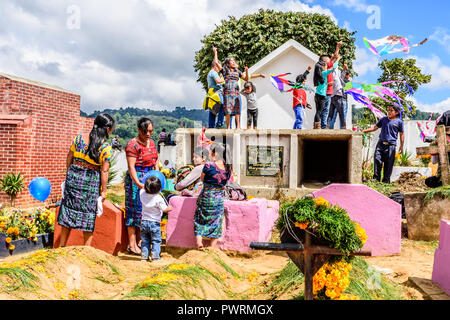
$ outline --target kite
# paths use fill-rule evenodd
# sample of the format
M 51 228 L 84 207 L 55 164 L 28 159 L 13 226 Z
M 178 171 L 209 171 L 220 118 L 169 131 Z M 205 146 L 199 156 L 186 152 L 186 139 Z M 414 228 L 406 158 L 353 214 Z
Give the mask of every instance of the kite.
M 204 127 L 202 127 L 202 133 L 198 136 L 197 141 L 197 146 L 200 146 L 205 148 L 208 149 L 209 147 L 213 142 L 214 141 L 212 141 L 206 137 L 205 132 L 206 128 Z
M 409 53 L 410 49 L 424 44 L 428 39 L 426 38 L 421 42 L 417 44 L 410 46 L 407 38 L 401 37 L 394 35 L 385 37 L 377 40 L 368 40 L 367 38 L 363 38 L 364 43 L 368 49 L 378 56 L 382 56 L 393 53 L 402 52 Z M 401 44 L 402 48 L 394 48 L 394 47 Z M 379 51 L 377 48 L 383 46 Z
M 418 132 L 422 142 L 430 142 L 434 140 L 436 133 L 436 126 L 439 119 L 439 117 L 436 121 L 436 124 L 433 130 L 429 128 L 429 124 L 431 121 L 432 116 L 433 114 L 431 113 L 429 118 L 425 125 L 425 127 L 422 126 L 420 122 L 416 122 L 417 124 Z
M 367 106 L 378 119 L 380 119 L 386 115 L 378 108 L 382 108 L 380 106 L 372 102 L 367 96 L 373 94 L 385 101 L 391 103 L 398 103 L 404 112 L 405 110 L 402 103 L 403 99 L 396 94 L 393 90 L 385 86 L 386 85 L 392 83 L 398 82 L 402 83 L 408 87 L 411 96 L 414 92 L 413 90 L 406 82 L 394 80 L 390 81 L 374 84 L 362 84 L 354 82 L 348 82 L 344 89 L 344 93 L 352 95 L 355 101 L 359 102 Z M 412 108 L 407 104 L 406 104 L 411 112 Z M 391 100 L 387 99 L 386 97 L 393 99 Z
M 299 89 L 302 88 L 311 92 L 315 91 L 311 88 L 301 83 L 297 83 L 283 78 L 291 73 L 284 73 L 286 74 L 276 75 L 272 74 L 270 75 L 270 79 L 272 83 L 275 87 L 277 89 L 281 92 L 290 92 L 295 89 Z M 293 88 L 290 89 L 285 89 L 285 86 L 289 86 Z

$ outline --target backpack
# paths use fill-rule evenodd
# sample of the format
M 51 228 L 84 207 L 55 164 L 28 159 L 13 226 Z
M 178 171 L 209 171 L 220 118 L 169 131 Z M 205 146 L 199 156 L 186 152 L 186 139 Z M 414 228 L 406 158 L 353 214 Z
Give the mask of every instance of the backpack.
M 194 166 L 192 165 L 186 165 L 177 170 L 176 177 L 176 184 L 177 184 L 181 181 L 193 170 Z M 194 187 L 192 186 L 191 186 L 187 188 L 190 190 Z
M 242 201 L 247 200 L 247 195 L 245 191 L 238 183 L 234 182 L 228 181 L 224 189 L 224 198 L 227 200 L 238 201 Z
M 203 105 L 203 109 L 206 110 L 210 110 L 213 115 L 217 115 L 222 105 L 222 99 L 221 94 L 222 96 L 222 90 L 213 88 L 209 88 L 206 98 L 204 100 Z

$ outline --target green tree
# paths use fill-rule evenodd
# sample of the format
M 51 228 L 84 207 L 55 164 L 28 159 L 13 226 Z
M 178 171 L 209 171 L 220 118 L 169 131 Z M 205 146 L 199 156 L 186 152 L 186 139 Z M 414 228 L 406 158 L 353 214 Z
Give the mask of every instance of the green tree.
M 319 55 L 334 53 L 337 44 L 341 39 L 343 43 L 340 52 L 342 58 L 341 63 L 346 60 L 351 70 L 352 62 L 355 58 L 355 39 L 353 35 L 357 32 L 350 32 L 337 26 L 329 16 L 299 12 L 280 12 L 260 9 L 258 13 L 243 16 L 239 20 L 231 16 L 226 20 L 222 20 L 213 32 L 203 38 L 203 47 L 195 53 L 195 61 L 194 68 L 198 75 L 197 81 L 201 82 L 206 91 L 207 87 L 206 77 L 211 67 L 213 56 L 212 46 L 217 47 L 219 60 L 223 60 L 229 55 L 234 57 L 243 70 L 244 66 L 251 66 L 290 39 L 294 39 L 313 52 Z M 285 69 L 279 72 L 286 72 Z
M 429 83 L 431 80 L 431 75 L 427 75 L 423 74 L 421 69 L 416 64 L 416 59 L 408 59 L 396 58 L 390 61 L 384 60 L 378 64 L 382 71 L 382 75 L 378 78 L 378 82 L 383 82 L 396 80 L 397 81 L 404 81 L 415 91 L 423 84 Z M 416 107 L 412 101 L 407 99 L 407 97 L 411 92 L 405 84 L 399 82 L 388 84 L 385 86 L 393 89 L 398 96 L 405 101 L 407 105 L 402 102 L 405 108 L 406 114 L 409 117 L 413 117 L 416 113 Z M 373 101 L 377 104 L 381 106 L 386 110 L 390 104 L 380 98 L 374 98 Z M 407 106 L 408 105 L 410 106 L 412 111 L 410 112 Z

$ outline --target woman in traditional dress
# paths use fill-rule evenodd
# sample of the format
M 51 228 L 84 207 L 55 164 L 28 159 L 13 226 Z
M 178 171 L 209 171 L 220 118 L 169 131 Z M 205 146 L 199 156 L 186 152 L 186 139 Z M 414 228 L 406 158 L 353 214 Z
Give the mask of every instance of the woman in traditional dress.
M 217 143 L 213 143 L 210 147 L 210 156 L 211 162 L 207 162 L 204 166 L 201 178 L 203 184 L 203 188 L 197 200 L 197 208 L 194 217 L 194 232 L 198 249 L 204 248 L 203 241 L 204 237 L 210 239 L 210 246 L 215 247 L 218 240 L 222 235 L 222 225 L 224 213 L 224 188 L 227 182 L 230 178 L 232 174 L 232 170 L 230 150 L 230 146 Z
M 224 111 L 226 118 L 227 125 L 227 129 L 231 129 L 231 116 L 235 115 L 236 121 L 236 128 L 240 130 L 240 123 L 241 101 L 240 93 L 239 88 L 239 81 L 242 77 L 242 79 L 247 82 L 248 80 L 248 69 L 249 68 L 245 67 L 245 74 L 238 69 L 238 65 L 233 57 L 227 57 L 224 62 L 224 66 L 222 72 L 225 82 L 223 90 L 224 90 L 223 96 L 224 98 Z
M 70 229 L 77 229 L 83 231 L 85 245 L 90 246 L 92 239 L 97 213 L 98 200 L 101 195 L 102 201 L 104 201 L 106 197 L 108 178 L 111 158 L 112 156 L 112 147 L 106 141 L 114 130 L 115 126 L 115 121 L 109 114 L 101 113 L 95 119 L 93 128 L 87 138 L 81 134 L 75 137 L 68 153 L 66 162 L 67 166 L 67 173 L 64 188 L 64 192 L 62 201 L 57 220 L 58 223 L 62 228 L 60 240 L 60 246 L 65 247 Z
M 128 170 L 126 174 L 124 183 L 125 187 L 125 225 L 126 223 L 129 239 L 128 252 L 132 254 L 140 255 L 141 251 L 136 241 L 136 228 L 140 228 L 142 206 L 139 195 L 139 190 L 145 188 L 142 180 L 143 176 L 150 170 L 159 170 L 159 165 L 157 148 L 154 142 L 151 138 L 153 133 L 153 123 L 149 118 L 143 117 L 138 120 L 138 136 L 132 139 L 128 144 L 125 149 L 128 166 Z
M 186 196 L 197 197 L 199 194 L 202 188 L 201 174 L 202 174 L 205 163 L 209 160 L 209 153 L 207 149 L 200 146 L 195 148 L 193 154 L 193 158 L 194 168 L 186 175 L 177 177 L 177 183 L 175 186 L 175 190 L 180 191 L 180 196 Z

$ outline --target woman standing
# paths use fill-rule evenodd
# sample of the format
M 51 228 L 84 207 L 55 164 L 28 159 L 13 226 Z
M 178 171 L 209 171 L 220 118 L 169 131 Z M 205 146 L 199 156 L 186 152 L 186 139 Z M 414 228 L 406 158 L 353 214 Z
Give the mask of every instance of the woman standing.
M 136 242 L 136 228 L 140 228 L 142 205 L 139 196 L 139 190 L 144 188 L 142 181 L 143 176 L 150 170 L 159 170 L 159 166 L 157 149 L 155 143 L 151 138 L 153 133 L 153 123 L 149 118 L 143 117 L 138 120 L 138 136 L 130 140 L 125 150 L 128 166 L 128 170 L 124 181 L 125 187 L 125 225 L 126 223 L 129 239 L 128 252 L 133 254 L 140 255 L 141 251 Z
M 65 247 L 70 229 L 77 229 L 83 231 L 85 245 L 90 246 L 95 226 L 98 199 L 100 195 L 103 202 L 106 197 L 107 186 L 112 150 L 111 145 L 105 142 L 114 130 L 115 126 L 115 121 L 109 114 L 101 113 L 95 118 L 93 128 L 90 133 L 89 137 L 85 138 L 80 133 L 74 140 L 67 155 L 67 173 L 65 182 L 63 198 L 59 212 L 57 222 L 62 228 L 60 242 L 60 246 Z
M 230 150 L 229 146 L 217 143 L 213 143 L 210 147 L 210 156 L 211 162 L 207 162 L 204 166 L 201 178 L 203 184 L 203 188 L 197 200 L 197 208 L 194 217 L 194 232 L 198 249 L 203 249 L 203 238 L 209 238 L 211 247 L 215 247 L 218 240 L 222 235 L 222 224 L 224 212 L 224 188 L 227 182 L 230 178 L 232 174 L 232 170 Z
M 224 96 L 224 112 L 226 116 L 227 129 L 231 129 L 231 122 L 230 118 L 234 115 L 236 118 L 236 128 L 240 130 L 240 122 L 241 100 L 239 89 L 239 79 L 243 78 L 242 79 L 247 82 L 248 80 L 248 69 L 249 68 L 245 67 L 245 75 L 238 69 L 238 65 L 233 57 L 227 57 L 224 62 L 224 66 L 222 72 L 225 80 L 223 98 Z

